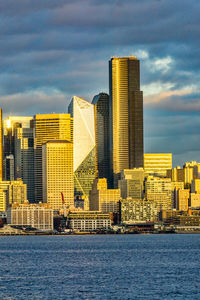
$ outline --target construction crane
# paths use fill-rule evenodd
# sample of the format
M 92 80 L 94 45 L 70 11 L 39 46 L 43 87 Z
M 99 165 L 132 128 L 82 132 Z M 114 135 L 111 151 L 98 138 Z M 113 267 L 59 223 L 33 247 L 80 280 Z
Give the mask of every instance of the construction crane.
M 63 212 L 65 218 L 66 216 L 66 209 L 64 197 L 63 192 L 61 192 L 61 196 L 62 200 Z

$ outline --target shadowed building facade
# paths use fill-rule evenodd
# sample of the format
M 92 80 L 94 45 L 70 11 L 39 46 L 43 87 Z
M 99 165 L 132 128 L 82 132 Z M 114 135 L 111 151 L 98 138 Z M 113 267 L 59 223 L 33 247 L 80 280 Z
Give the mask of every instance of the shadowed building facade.
M 99 178 L 109 178 L 109 95 L 105 93 L 101 93 L 95 96 L 94 97 L 92 103 L 94 104 L 95 120 L 95 129 L 96 149 L 96 164 L 97 174 Z
M 109 79 L 110 101 L 109 109 L 110 111 L 109 121 L 110 139 L 110 154 L 111 164 L 110 168 L 113 175 L 114 182 L 114 186 L 117 187 L 117 181 L 120 177 L 120 172 L 124 169 L 129 169 L 143 167 L 143 94 L 140 90 L 140 71 L 139 60 L 135 57 L 131 56 L 129 57 L 113 57 L 109 62 Z
M 33 203 L 35 201 L 34 192 L 34 147 L 33 132 L 33 128 L 16 128 L 14 132 L 14 151 L 15 175 L 15 179 L 21 178 L 26 185 L 27 183 L 27 197 L 29 201 L 29 202 Z
M 32 180 L 32 174 L 30 180 L 26 179 L 30 176 L 27 173 L 23 178 L 22 174 L 19 174 L 19 169 L 24 168 L 23 163 L 26 161 L 23 161 L 23 154 L 20 159 L 21 152 L 19 156 L 19 150 L 20 144 L 16 145 L 16 136 L 20 137 L 17 132 L 22 131 L 20 132 L 27 131 L 24 137 L 26 136 L 29 145 L 32 144 L 33 138 L 33 117 L 23 116 L 10 116 L 3 121 L 4 147 L 4 162 L 3 160 L 4 166 L 4 180 L 13 180 L 18 178 L 22 178 L 27 184 L 29 186 L 29 182 L 33 187 L 34 183 Z M 32 162 L 29 161 L 28 164 L 30 167 L 32 173 L 33 171 L 33 167 Z M 30 199 L 32 202 L 32 197 L 29 192 Z M 23 145 L 21 149 L 27 149 L 27 147 L 23 148 Z M 30 159 L 33 160 L 33 156 L 31 157 L 29 156 Z M 28 131 L 30 134 L 26 135 Z M 23 135 L 22 133 L 20 140 Z M 25 142 L 24 146 L 27 143 Z M 28 186 L 28 190 L 30 190 Z M 30 150 L 29 153 L 30 155 Z
M 2 110 L 0 107 L 0 181 L 2 181 L 3 177 L 3 135 L 2 120 Z

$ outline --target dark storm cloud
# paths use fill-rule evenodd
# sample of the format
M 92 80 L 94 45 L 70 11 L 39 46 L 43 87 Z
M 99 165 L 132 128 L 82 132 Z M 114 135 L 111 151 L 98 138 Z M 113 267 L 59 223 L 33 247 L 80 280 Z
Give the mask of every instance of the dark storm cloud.
M 1 0 L 0 3 L 0 15 L 5 16 L 21 16 L 19 17 L 32 13 L 37 12 L 50 10 L 54 9 L 58 7 L 62 7 L 66 2 L 66 0 L 45 0 L 41 1 L 35 0 L 17 0 L 19 1 L 13 0 Z M 67 0 L 67 3 L 74 2 L 75 4 L 76 0 L 71 1 Z
M 145 97 L 145 123 L 146 149 L 151 148 L 158 151 L 185 151 L 189 153 L 188 145 L 184 146 L 183 137 L 187 136 L 190 141 L 192 151 L 200 146 L 195 140 L 200 126 L 195 113 L 200 110 L 199 86 L 200 76 L 200 62 L 199 58 L 200 38 L 200 23 L 199 18 L 200 2 L 195 0 L 170 0 L 166 1 L 150 0 L 109 0 L 42 0 L 0 0 L 0 101 L 5 113 L 26 114 L 41 112 L 64 111 L 73 94 L 92 100 L 93 95 L 102 91 L 108 92 L 108 61 L 111 56 L 124 56 L 133 53 L 141 60 L 141 82 Z M 182 144 L 175 143 L 179 134 Z

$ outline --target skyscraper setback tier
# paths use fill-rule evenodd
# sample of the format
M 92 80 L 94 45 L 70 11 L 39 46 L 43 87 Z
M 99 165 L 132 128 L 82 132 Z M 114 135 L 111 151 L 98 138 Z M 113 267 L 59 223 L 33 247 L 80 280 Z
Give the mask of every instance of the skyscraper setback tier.
M 120 172 L 124 169 L 130 169 L 139 167 L 143 167 L 143 94 L 140 90 L 140 75 L 139 60 L 132 56 L 128 57 L 124 57 L 120 58 L 116 57 L 111 58 L 109 65 L 109 73 L 110 107 L 109 125 L 110 135 L 110 139 L 109 143 L 110 147 L 110 158 L 111 164 L 110 169 L 114 179 L 114 186 L 117 187 L 117 181 L 119 178 Z
M 34 155 L 35 177 L 35 198 L 36 202 L 41 202 L 43 197 L 42 184 L 42 144 L 43 144 L 51 140 L 66 140 L 70 142 L 72 141 L 72 119 L 70 114 L 46 114 L 42 115 L 35 115 L 34 118 Z

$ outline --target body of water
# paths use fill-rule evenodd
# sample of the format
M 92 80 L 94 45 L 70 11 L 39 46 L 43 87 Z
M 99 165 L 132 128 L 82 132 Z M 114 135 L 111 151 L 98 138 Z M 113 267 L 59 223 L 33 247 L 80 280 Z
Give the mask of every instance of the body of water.
M 170 234 L 166 235 L 97 235 L 75 236 L 22 236 L 0 237 L 0 299 L 90 299 L 149 299 L 200 299 L 200 235 L 191 234 L 185 235 Z

